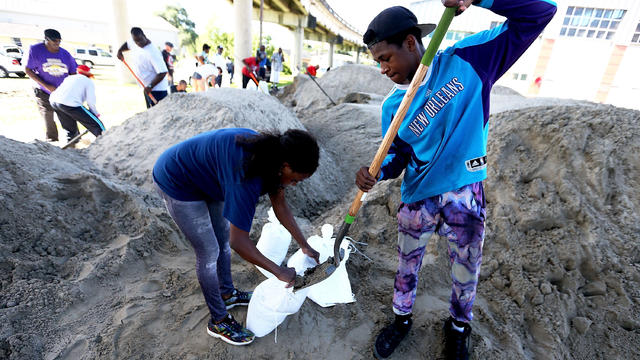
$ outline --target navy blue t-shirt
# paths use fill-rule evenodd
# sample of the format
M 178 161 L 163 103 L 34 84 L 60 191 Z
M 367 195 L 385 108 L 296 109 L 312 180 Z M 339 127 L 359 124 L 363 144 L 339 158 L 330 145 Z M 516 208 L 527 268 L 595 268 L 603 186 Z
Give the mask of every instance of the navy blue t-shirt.
M 216 130 L 200 134 L 194 137 L 170 147 L 158 158 L 153 169 L 153 178 L 160 188 L 169 196 L 179 201 L 224 201 L 223 216 L 235 226 L 249 233 L 255 212 L 256 205 L 262 192 L 262 182 L 260 178 L 245 179 L 243 166 L 246 152 L 236 141 L 236 137 L 242 137 L 256 135 L 256 131 L 240 128 L 229 128 Z

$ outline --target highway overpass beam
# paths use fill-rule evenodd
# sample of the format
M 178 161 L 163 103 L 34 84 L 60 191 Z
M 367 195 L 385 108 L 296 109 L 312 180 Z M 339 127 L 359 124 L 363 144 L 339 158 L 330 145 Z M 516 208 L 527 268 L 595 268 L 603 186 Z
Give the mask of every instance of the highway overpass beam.
M 252 20 L 252 0 L 233 0 L 233 4 L 235 20 L 235 39 L 234 54 L 235 74 L 237 74 L 234 78 L 235 83 L 241 84 L 242 78 L 241 71 L 244 66 L 242 59 L 252 56 L 251 22 Z

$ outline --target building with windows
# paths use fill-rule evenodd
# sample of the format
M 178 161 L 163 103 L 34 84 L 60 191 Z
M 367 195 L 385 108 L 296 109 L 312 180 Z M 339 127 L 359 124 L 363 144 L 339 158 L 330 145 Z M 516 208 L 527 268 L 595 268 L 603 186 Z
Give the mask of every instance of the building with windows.
M 640 109 L 640 72 L 637 67 L 640 62 L 640 0 L 559 0 L 557 14 L 542 34 L 515 65 L 496 84 L 510 87 L 527 96 L 537 96 L 567 98 L 593 101 L 631 108 Z M 451 46 L 455 41 L 477 32 L 498 26 L 507 19 L 481 8 L 472 7 L 462 16 L 455 18 L 441 47 Z M 437 22 L 442 12 L 441 0 L 426 0 L 413 2 L 410 7 L 421 22 Z

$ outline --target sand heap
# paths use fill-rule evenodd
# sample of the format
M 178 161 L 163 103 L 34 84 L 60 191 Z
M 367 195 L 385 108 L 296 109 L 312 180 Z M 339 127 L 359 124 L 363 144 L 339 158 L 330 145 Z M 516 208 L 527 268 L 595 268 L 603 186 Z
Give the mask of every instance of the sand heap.
M 149 207 L 147 194 L 136 189 L 114 181 L 84 156 L 75 151 L 65 151 L 45 143 L 26 144 L 0 137 L 0 263 L 0 359 L 89 358 L 97 347 L 103 346 L 101 335 L 119 317 L 125 316 L 129 305 L 125 299 L 128 295 L 143 296 L 157 292 L 168 286 L 164 279 L 154 281 L 153 266 L 146 262 L 151 253 L 176 251 L 186 246 L 165 214 Z M 160 214 L 161 220 L 153 214 Z
M 23 144 L 0 137 L 0 359 L 99 359 L 152 358 L 156 359 L 305 358 L 370 359 L 375 334 L 392 316 L 389 306 L 396 265 L 396 211 L 399 200 L 400 179 L 379 183 L 371 193 L 351 229 L 353 239 L 369 243 L 358 246 L 371 260 L 354 253 L 348 264 L 356 302 L 325 309 L 308 302 L 278 328 L 278 332 L 257 340 L 248 347 L 232 347 L 205 335 L 208 314 L 195 275 L 193 253 L 150 188 L 149 172 L 156 157 L 168 146 L 204 130 L 230 126 L 268 128 L 305 127 L 317 136 L 324 150 L 319 179 L 303 191 L 321 199 L 296 198 L 309 214 L 317 207 L 323 213 L 311 218 L 315 234 L 323 223 L 341 224 L 352 197 L 336 195 L 339 181 L 345 181 L 342 192 L 353 190 L 353 170 L 370 161 L 379 140 L 379 97 L 363 104 L 345 103 L 298 119 L 271 98 L 257 93 L 226 89 L 203 94 L 173 95 L 150 110 L 109 131 L 86 151 L 63 151 L 43 143 Z M 476 302 L 473 339 L 475 359 L 583 359 L 635 358 L 640 337 L 640 245 L 637 241 L 640 196 L 638 180 L 640 176 L 639 112 L 592 104 L 588 106 L 536 107 L 492 115 L 489 148 L 490 176 L 486 182 L 488 217 L 483 269 Z M 441 321 L 448 315 L 450 281 L 446 242 L 436 237 L 430 243 L 420 278 L 413 329 L 393 358 L 432 359 L 442 351 Z M 244 289 L 255 287 L 264 277 L 234 254 L 232 267 L 235 285 Z M 245 321 L 246 309 L 230 310 L 239 321 Z M 345 87 L 339 80 L 327 86 Z
M 488 217 L 482 273 L 475 308 L 473 343 L 476 359 L 596 359 L 635 358 L 640 340 L 640 322 L 637 317 L 640 309 L 640 245 L 637 240 L 640 212 L 640 161 L 637 155 L 640 112 L 593 104 L 588 107 L 567 106 L 541 107 L 500 113 L 491 118 L 489 149 L 490 178 L 485 182 L 488 206 Z M 396 211 L 399 200 L 399 179 L 380 183 L 368 198 L 351 230 L 356 239 L 367 242 L 366 252 L 373 262 L 355 256 L 351 278 L 358 305 L 364 308 L 365 317 L 350 320 L 353 326 L 373 332 L 391 316 L 388 306 L 396 265 Z M 447 316 L 450 280 L 446 241 L 434 236 L 423 264 L 414 316 L 414 329 L 397 358 L 431 358 L 442 350 L 441 322 Z M 315 221 L 316 225 L 326 222 L 340 223 L 349 205 L 344 203 Z M 371 312 L 367 309 L 379 309 L 385 312 Z
M 161 102 L 156 106 L 133 117 L 120 126 L 111 129 L 101 137 L 88 149 L 89 157 L 99 165 L 132 185 L 140 186 L 150 192 L 153 188 L 151 172 L 155 162 L 162 152 L 170 146 L 203 132 L 221 128 L 240 127 L 269 131 L 274 130 L 282 132 L 291 128 L 305 129 L 295 115 L 274 98 L 259 92 L 227 88 L 210 90 L 205 93 L 189 94 L 172 94 L 169 100 Z M 344 181 L 333 170 L 334 159 L 322 149 L 319 168 L 312 177 L 288 193 L 289 200 L 296 214 L 307 216 L 316 216 L 330 204 L 336 201 L 344 186 Z
M 378 68 L 363 65 L 347 64 L 331 70 L 316 80 L 321 87 L 331 98 L 334 102 L 338 103 L 342 98 L 351 93 L 363 93 L 381 96 L 385 96 L 393 85 L 392 81 L 384 76 L 381 76 Z M 301 74 L 296 77 L 291 87 L 285 90 L 281 98 L 284 104 L 294 107 L 296 111 L 301 111 L 325 107 L 331 104 L 330 100 L 322 92 L 318 86 L 305 74 Z

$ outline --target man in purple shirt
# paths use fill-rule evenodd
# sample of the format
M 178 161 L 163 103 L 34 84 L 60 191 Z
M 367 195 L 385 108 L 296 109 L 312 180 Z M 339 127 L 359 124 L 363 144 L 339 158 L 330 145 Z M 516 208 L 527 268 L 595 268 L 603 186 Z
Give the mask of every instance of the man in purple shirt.
M 54 111 L 49 102 L 49 96 L 63 81 L 67 76 L 75 74 L 77 65 L 75 60 L 68 51 L 60 47 L 61 37 L 59 31 L 52 29 L 48 29 L 44 31 L 45 42 L 37 44 L 31 46 L 26 67 L 26 74 L 39 85 L 34 91 L 40 112 L 46 124 L 46 137 L 47 141 L 58 141 L 58 133 L 56 125 L 53 119 Z

